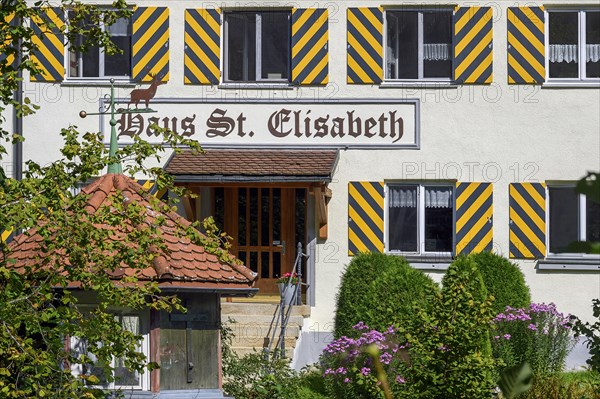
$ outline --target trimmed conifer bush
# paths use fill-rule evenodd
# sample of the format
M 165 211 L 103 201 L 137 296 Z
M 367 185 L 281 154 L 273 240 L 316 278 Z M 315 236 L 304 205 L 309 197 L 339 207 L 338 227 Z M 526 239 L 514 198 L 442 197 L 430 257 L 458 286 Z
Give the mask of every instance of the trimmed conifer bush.
M 463 284 L 469 285 L 463 289 L 471 296 L 476 303 L 485 303 L 488 299 L 490 294 L 486 286 L 481 272 L 477 263 L 470 257 L 460 256 L 450 264 L 449 268 L 442 280 L 442 293 L 451 288 L 447 286 L 449 281 L 453 281 L 459 276 L 468 276 L 468 278 L 464 278 Z M 479 350 L 486 356 L 491 356 L 492 352 L 492 348 L 488 330 L 480 333 L 477 343 Z M 489 313 L 494 314 L 492 305 L 490 305 Z
M 376 253 L 366 253 L 355 256 L 348 266 L 342 278 L 337 297 L 337 308 L 335 318 L 335 329 L 334 333 L 336 338 L 343 336 L 356 337 L 357 331 L 351 328 L 361 321 L 372 328 L 383 331 L 393 324 L 398 324 L 405 320 L 414 316 L 414 303 L 424 307 L 429 305 L 428 295 L 437 290 L 437 284 L 422 272 L 411 267 L 403 257 Z
M 504 312 L 507 306 L 514 308 L 525 308 L 529 306 L 531 302 L 530 290 L 525 281 L 524 276 L 520 269 L 516 264 L 501 256 L 488 252 L 481 252 L 470 256 L 477 264 L 488 292 L 495 297 L 492 307 L 492 311 L 496 315 Z

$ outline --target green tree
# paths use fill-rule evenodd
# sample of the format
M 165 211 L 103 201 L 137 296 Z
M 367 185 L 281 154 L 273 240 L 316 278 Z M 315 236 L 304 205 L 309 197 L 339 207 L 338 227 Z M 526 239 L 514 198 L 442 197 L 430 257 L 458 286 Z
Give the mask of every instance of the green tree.
M 109 207 L 89 212 L 86 194 L 74 195 L 71 189 L 89 181 L 100 174 L 110 164 L 127 159 L 126 174 L 143 173 L 156 181 L 160 189 L 166 188 L 184 196 L 183 191 L 173 187 L 173 180 L 159 168 L 146 169 L 144 165 L 147 157 L 161 157 L 170 146 L 188 146 L 199 152 L 198 143 L 180 137 L 168 131 L 162 131 L 165 145 L 152 145 L 140 140 L 109 157 L 99 133 L 80 134 L 73 126 L 61 131 L 64 145 L 58 160 L 44 167 L 28 160 L 22 180 L 10 179 L 0 167 L 0 227 L 40 235 L 35 254 L 30 254 L 28 266 L 15 270 L 15 254 L 7 243 L 0 241 L 0 398 L 99 398 L 107 395 L 91 386 L 98 382 L 94 375 L 73 376 L 68 366 L 89 363 L 91 358 L 65 351 L 64 337 L 82 337 L 89 343 L 88 352 L 94 355 L 108 380 L 112 379 L 111 358 L 123 358 L 126 366 L 132 370 L 155 367 L 137 349 L 138 337 L 124 329 L 111 313 L 111 308 L 183 310 L 176 298 L 162 295 L 156 283 L 138 279 L 141 270 L 152 267 L 154 258 L 165 246 L 158 231 L 168 220 L 159 216 L 152 224 L 144 218 L 150 212 L 173 211 L 171 207 L 151 198 L 151 210 L 132 203 L 117 192 Z M 50 6 L 46 1 L 37 1 L 32 8 L 23 0 L 3 0 L 0 9 L 0 160 L 11 142 L 23 141 L 23 137 L 6 130 L 6 111 L 12 106 L 20 118 L 33 113 L 38 107 L 26 98 L 21 102 L 14 96 L 22 79 L 22 72 L 39 73 L 38 68 L 30 58 L 35 47 L 33 31 L 25 20 L 40 18 L 40 7 Z M 92 45 L 102 46 L 110 53 L 116 50 L 107 33 L 98 28 L 101 22 L 108 26 L 121 17 L 131 16 L 131 10 L 124 1 L 116 0 L 109 10 L 68 0 L 62 0 L 59 6 L 72 12 L 65 26 L 58 27 L 48 23 L 45 29 L 61 29 L 71 47 L 84 51 Z M 178 236 L 184 236 L 224 259 L 230 260 L 227 252 L 221 249 L 221 241 L 212 233 L 216 230 L 209 220 L 205 226 L 208 235 L 198 234 L 198 223 L 187 226 L 170 226 Z M 97 299 L 95 308 L 85 314 L 79 306 L 75 287 L 80 291 L 94 292 Z M 133 276 L 116 277 L 123 266 L 134 270 Z M 74 40 L 77 35 L 86 36 L 86 41 L 78 46 Z M 91 23 L 85 25 L 78 23 L 85 19 Z M 123 229 L 133 224 L 136 229 Z

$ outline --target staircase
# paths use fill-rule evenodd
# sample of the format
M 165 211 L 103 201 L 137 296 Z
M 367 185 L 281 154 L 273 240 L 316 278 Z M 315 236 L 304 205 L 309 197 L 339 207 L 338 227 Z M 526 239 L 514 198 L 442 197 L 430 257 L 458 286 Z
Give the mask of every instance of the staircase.
M 221 304 L 221 320 L 224 325 L 230 327 L 233 332 L 232 350 L 240 356 L 257 351 L 262 352 L 263 348 L 269 348 L 269 341 L 273 338 L 275 342 L 271 346 L 272 352 L 279 346 L 280 328 L 281 330 L 279 303 L 237 302 L 222 302 Z M 285 344 L 287 358 L 291 359 L 300 333 L 304 318 L 310 316 L 310 305 L 293 306 L 286 329 Z M 236 323 L 230 323 L 229 319 L 233 319 Z M 272 333 L 276 325 L 275 335 Z

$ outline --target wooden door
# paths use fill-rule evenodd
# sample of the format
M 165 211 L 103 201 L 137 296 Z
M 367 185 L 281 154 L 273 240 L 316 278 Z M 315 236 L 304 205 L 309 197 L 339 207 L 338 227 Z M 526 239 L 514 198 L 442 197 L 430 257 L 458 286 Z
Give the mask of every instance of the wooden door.
M 278 293 L 275 279 L 293 270 L 296 253 L 296 245 L 299 240 L 305 246 L 306 238 L 306 203 L 307 189 L 301 188 L 269 187 L 227 187 L 227 188 L 215 190 L 216 210 L 222 209 L 223 216 L 216 215 L 218 219 L 223 220 L 224 230 L 233 238 L 231 252 L 260 276 L 256 284 L 260 293 Z

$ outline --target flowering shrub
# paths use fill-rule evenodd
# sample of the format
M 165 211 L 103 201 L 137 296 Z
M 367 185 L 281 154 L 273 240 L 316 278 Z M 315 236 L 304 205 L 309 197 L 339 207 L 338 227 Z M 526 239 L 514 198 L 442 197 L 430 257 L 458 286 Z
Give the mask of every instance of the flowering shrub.
M 321 364 L 323 371 L 323 375 L 327 382 L 330 393 L 334 398 L 346 398 L 381 397 L 382 393 L 374 367 L 372 359 L 364 350 L 370 345 L 375 344 L 379 350 L 379 360 L 388 376 L 388 380 L 393 389 L 406 382 L 401 371 L 407 368 L 402 359 L 407 359 L 405 352 L 406 345 L 400 344 L 394 328 L 390 326 L 384 333 L 370 328 L 365 324 L 361 322 L 352 327 L 361 335 L 355 339 L 343 336 L 331 342 L 325 349 L 321 359 Z
M 294 274 L 288 272 L 283 275 L 276 280 L 276 284 L 286 284 L 290 283 L 294 285 L 298 283 L 298 278 L 296 273 L 292 273 Z
M 536 376 L 562 371 L 566 357 L 573 346 L 574 342 L 569 322 L 569 316 L 558 312 L 554 304 L 532 303 L 529 307 L 517 309 L 507 306 L 505 311 L 497 315 L 492 321 L 493 329 L 492 343 L 495 355 L 503 359 L 507 366 L 513 366 L 527 360 Z
M 463 256 L 451 264 L 445 277 L 442 291 L 433 288 L 429 296 L 430 304 L 421 304 L 414 312 L 414 316 L 401 325 L 389 328 L 383 332 L 371 329 L 362 322 L 354 326 L 354 330 L 362 333 L 355 339 L 343 336 L 328 345 L 322 357 L 322 366 L 325 378 L 329 383 L 331 397 L 336 399 L 365 398 L 382 398 L 382 392 L 373 368 L 374 362 L 365 352 L 366 347 L 375 344 L 379 350 L 379 359 L 395 399 L 469 399 L 490 398 L 495 384 L 493 372 L 499 363 L 492 358 L 489 337 L 489 324 L 493 316 L 491 309 L 492 298 L 488 296 L 476 263 Z

